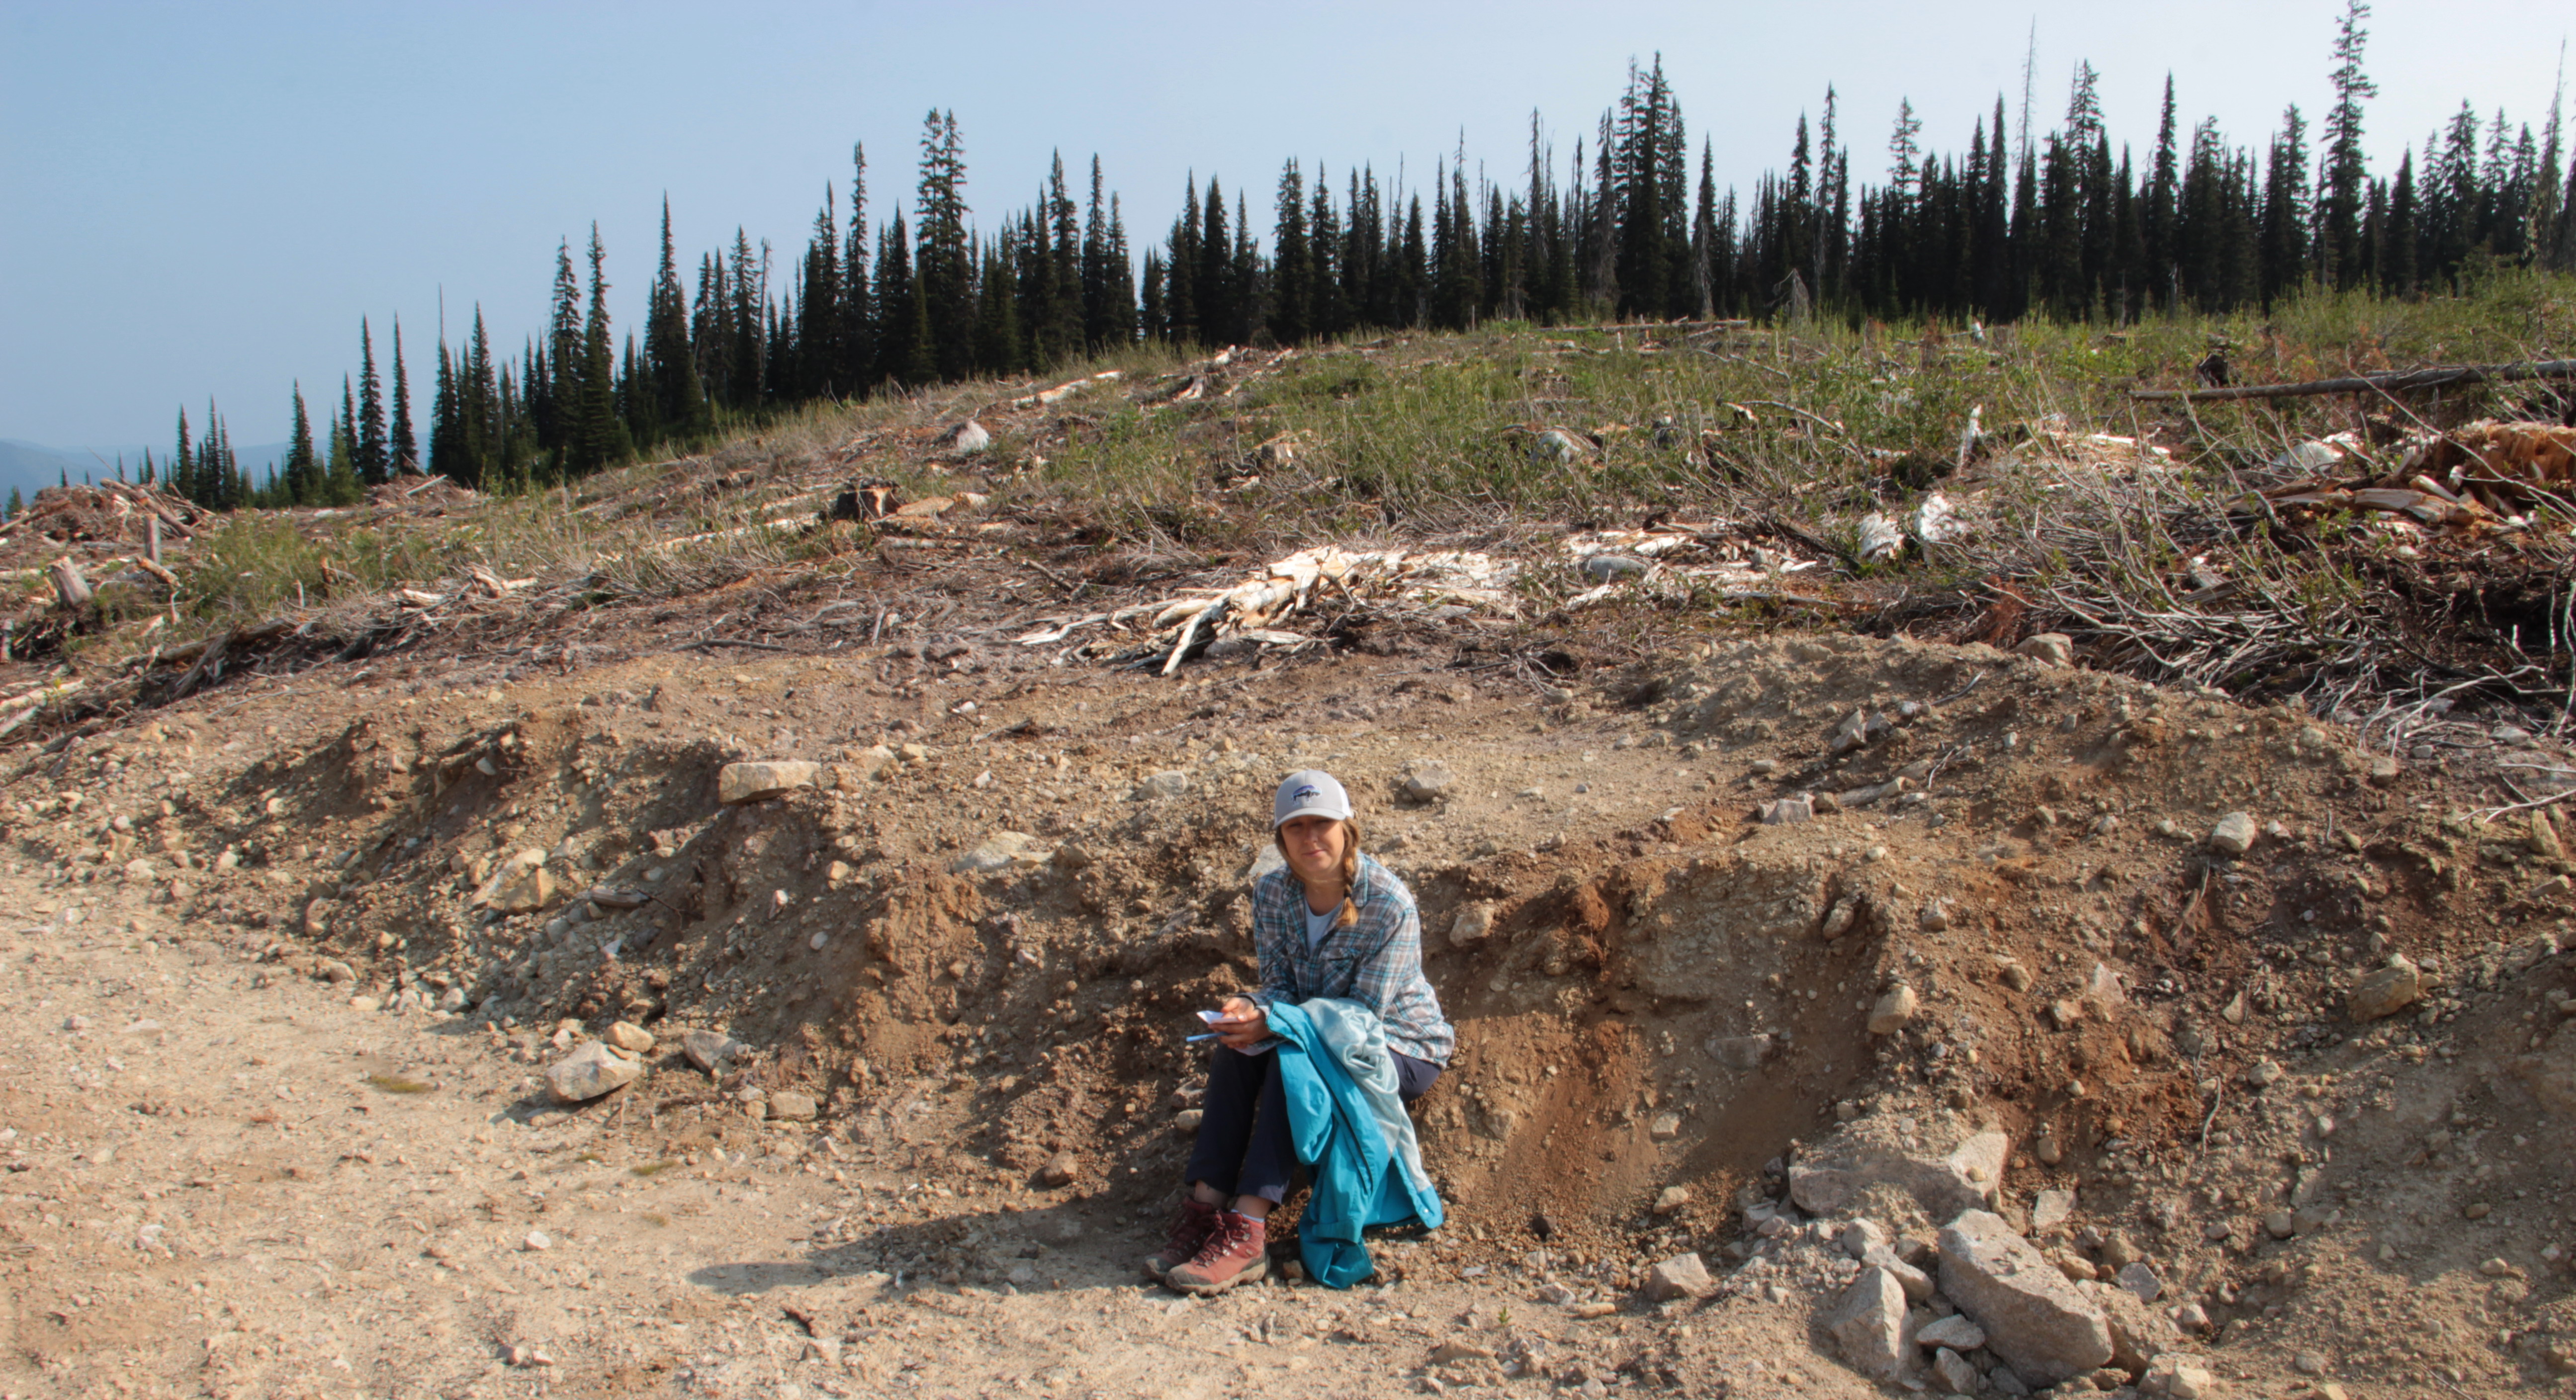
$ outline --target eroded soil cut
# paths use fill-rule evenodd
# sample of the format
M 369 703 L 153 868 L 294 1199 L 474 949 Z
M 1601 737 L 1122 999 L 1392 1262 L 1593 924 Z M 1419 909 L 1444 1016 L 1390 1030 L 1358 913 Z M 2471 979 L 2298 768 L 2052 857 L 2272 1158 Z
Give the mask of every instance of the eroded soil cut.
M 467 690 L 428 667 L 357 683 L 259 678 L 36 756 L 10 782 L 5 1100 L 12 1385 L 27 1393 L 646 1393 L 1231 1394 L 1292 1383 L 1363 1395 L 1452 1385 L 1767 1394 L 1868 1393 L 1829 1317 L 1864 1264 L 1849 1224 L 1918 1263 L 1959 1208 L 1989 1207 L 2130 1326 L 2127 1385 L 2171 1352 L 2252 1393 L 2332 1381 L 2359 1395 L 2546 1386 L 2576 1367 L 2566 1173 L 2576 1081 L 2568 862 L 2549 821 L 2470 812 L 2462 773 L 2564 753 L 2517 733 L 2431 760 L 2361 753 L 2336 725 L 1972 647 L 1792 635 L 1708 646 L 1558 687 L 1364 655 L 1202 666 L 1182 681 L 1036 665 L 999 640 L 861 661 L 663 657 Z M 1350 784 L 1370 848 L 1413 887 L 1459 1056 L 1417 1115 L 1451 1225 L 1384 1244 L 1379 1283 L 1345 1296 L 1275 1284 L 1176 1311 L 1131 1278 L 1176 1187 L 1196 1085 L 1190 1012 L 1254 981 L 1247 893 L 1272 783 L 1314 765 Z M 541 1070 L 621 1020 L 656 1037 L 637 1082 L 586 1104 L 555 1103 Z M 1697 1252 L 1715 1294 L 1658 1301 L 1650 1266 Z M 725 806 L 725 764 L 778 761 L 777 796 Z M 2029 1390 L 1998 1343 L 1958 1357 L 1984 1391 Z M 2378 1006 L 2401 961 L 2417 995 Z

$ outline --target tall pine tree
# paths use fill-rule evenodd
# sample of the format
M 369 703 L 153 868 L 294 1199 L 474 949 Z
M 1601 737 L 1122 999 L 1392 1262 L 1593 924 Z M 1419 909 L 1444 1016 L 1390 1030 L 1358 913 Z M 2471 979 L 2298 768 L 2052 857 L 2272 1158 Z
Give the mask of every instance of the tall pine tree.
M 2363 285 L 2369 274 L 2360 245 L 2360 213 L 2367 170 L 2362 143 L 2362 101 L 2377 95 L 2377 87 L 2361 67 L 2367 33 L 2362 24 L 2370 13 L 2367 0 L 2347 0 L 2344 14 L 2338 20 L 2330 82 L 2336 95 L 2321 132 L 2324 164 L 2317 206 L 2317 247 L 2319 271 L 2328 284 L 2342 290 Z
M 361 482 L 369 487 L 389 480 L 387 440 L 382 384 L 372 351 L 371 334 L 366 320 L 362 317 L 362 364 L 359 382 L 356 427 L 357 468 Z
M 393 369 L 390 428 L 387 441 L 388 472 L 419 471 L 420 464 L 411 412 L 398 316 L 393 322 L 392 343 Z

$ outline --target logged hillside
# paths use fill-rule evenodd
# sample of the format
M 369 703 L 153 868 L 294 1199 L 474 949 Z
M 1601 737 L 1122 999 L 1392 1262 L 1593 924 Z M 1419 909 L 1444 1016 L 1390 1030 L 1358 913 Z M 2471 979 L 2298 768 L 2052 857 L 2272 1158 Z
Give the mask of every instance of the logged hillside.
M 2247 380 L 2563 356 L 2576 290 L 2539 278 L 2460 302 L 2302 301 L 2262 325 L 1517 329 L 1128 361 L 800 417 L 713 451 L 502 498 L 413 477 L 342 510 L 203 512 L 142 489 L 51 493 L 0 535 L 16 594 L 0 708 L 12 1010 L 0 1057 L 12 1387 L 21 1393 L 283 1394 L 351 1368 L 406 1394 L 549 1385 L 584 1394 L 1223 1393 L 1269 1386 L 1769 1393 L 2515 1393 L 2576 1375 L 2567 1183 L 2576 1004 L 2569 399 L 2549 380 L 2372 398 L 2141 404 L 2129 389 L 2188 385 L 2218 340 Z M 1197 1087 L 1189 1012 L 1253 978 L 1246 896 L 1269 786 L 1303 765 L 1349 780 L 1371 848 L 1415 890 L 1460 1054 L 1417 1116 L 1450 1225 L 1381 1243 L 1377 1281 L 1346 1296 L 1283 1282 L 1183 1306 L 1132 1281 L 1185 1156 Z

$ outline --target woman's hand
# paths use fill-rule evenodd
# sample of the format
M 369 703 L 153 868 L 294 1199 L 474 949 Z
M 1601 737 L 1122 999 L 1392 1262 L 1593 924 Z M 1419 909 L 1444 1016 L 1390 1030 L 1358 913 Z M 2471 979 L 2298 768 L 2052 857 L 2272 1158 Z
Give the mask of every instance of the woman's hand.
M 1245 997 L 1228 997 L 1220 1006 L 1221 1018 L 1209 1024 L 1223 1046 L 1239 1051 L 1245 1050 L 1268 1036 L 1266 1013 L 1261 1006 Z

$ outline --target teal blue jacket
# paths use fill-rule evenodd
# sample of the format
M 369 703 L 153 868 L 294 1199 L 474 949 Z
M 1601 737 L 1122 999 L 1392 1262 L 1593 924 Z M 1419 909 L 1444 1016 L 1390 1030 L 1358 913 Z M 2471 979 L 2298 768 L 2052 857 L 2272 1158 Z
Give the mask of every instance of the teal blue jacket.
M 1398 1081 L 1383 1022 L 1363 1004 L 1346 1000 L 1319 998 L 1296 1004 L 1276 1003 L 1267 1008 L 1268 1027 L 1281 1041 L 1276 1050 L 1296 1154 L 1310 1169 L 1311 1192 L 1299 1225 L 1301 1253 L 1309 1278 L 1339 1290 L 1368 1279 L 1374 1267 L 1361 1235 L 1367 1226 L 1416 1223 L 1435 1228 L 1443 1222 L 1442 1202 L 1422 1165 L 1412 1123 L 1397 1091 Z

